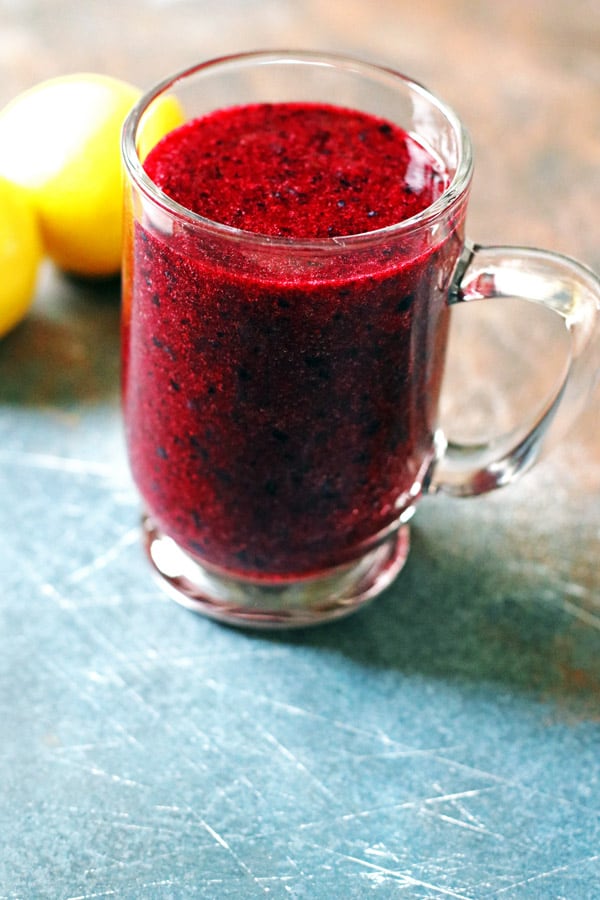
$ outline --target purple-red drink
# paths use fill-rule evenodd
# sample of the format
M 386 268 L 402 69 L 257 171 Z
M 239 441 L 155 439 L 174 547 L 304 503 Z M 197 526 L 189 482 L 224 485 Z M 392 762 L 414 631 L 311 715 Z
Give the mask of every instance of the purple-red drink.
M 412 231 L 403 238 L 382 232 L 365 253 L 338 238 L 384 228 L 426 210 L 447 188 L 448 176 L 436 158 L 398 127 L 360 112 L 313 104 L 265 104 L 224 110 L 187 124 L 166 137 L 145 160 L 145 171 L 166 194 L 199 215 L 235 228 L 277 238 L 274 246 L 207 227 L 205 236 L 183 224 L 165 229 L 150 216 L 131 233 L 124 319 L 124 410 L 132 472 L 155 525 L 203 563 L 244 576 L 286 578 L 315 574 L 358 557 L 397 521 L 418 495 L 431 461 L 448 323 L 447 288 L 461 244 L 462 222 L 454 223 L 432 241 L 431 228 Z M 324 255 L 314 248 L 295 249 L 293 242 L 335 237 Z

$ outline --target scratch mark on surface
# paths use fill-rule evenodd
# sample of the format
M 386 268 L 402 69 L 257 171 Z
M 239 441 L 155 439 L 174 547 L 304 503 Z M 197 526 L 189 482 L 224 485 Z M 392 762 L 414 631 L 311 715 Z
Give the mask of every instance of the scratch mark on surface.
M 475 832 L 484 835 L 492 836 L 500 840 L 505 840 L 505 838 L 502 834 L 488 830 L 485 826 L 475 824 L 443 814 L 438 813 L 435 817 L 450 824 L 458 826 Z
M 574 861 L 564 865 L 556 867 L 550 870 L 536 874 L 507 886 L 500 888 L 492 896 L 498 896 L 508 891 L 512 891 L 516 888 L 522 887 L 542 879 L 548 878 L 556 874 L 563 873 L 574 867 L 600 860 L 600 855 L 596 854 L 595 855 Z
M 23 452 L 10 456 L 11 466 L 18 465 L 26 467 L 97 476 L 109 479 L 114 478 L 114 465 L 94 461 L 48 454 L 28 452 Z
M 204 820 L 200 817 L 197 817 L 201 825 L 216 842 L 216 843 L 228 852 L 238 865 L 264 893 L 270 893 L 269 888 L 262 885 L 260 881 L 221 835 Z M 194 815 L 193 810 L 189 809 Z
M 450 793 L 437 795 L 433 797 L 427 798 L 424 802 L 428 804 L 452 801 L 473 797 L 475 797 L 492 789 L 489 786 L 484 788 L 476 788 Z M 433 786 L 438 788 L 438 784 Z
M 426 748 L 391 749 L 391 751 L 363 753 L 352 753 L 352 760 L 356 763 L 367 763 L 375 761 L 392 760 L 400 760 L 404 758 L 415 758 L 422 757 L 435 759 L 440 758 L 440 754 L 445 753 L 458 753 L 462 751 L 463 745 L 446 745 L 442 747 Z M 394 744 L 393 740 L 385 736 L 381 736 L 378 732 L 374 732 L 372 736 L 374 739 L 379 740 L 383 743 L 387 743 Z
M 447 760 L 441 753 L 448 750 L 448 747 L 438 748 L 416 749 L 389 736 L 380 729 L 373 729 L 362 728 L 356 724 L 331 718 L 326 715 L 305 708 L 297 705 L 278 700 L 268 695 L 237 687 L 233 688 L 230 684 L 222 683 L 213 678 L 207 677 L 203 683 L 217 693 L 229 695 L 234 691 L 238 696 L 250 698 L 253 704 L 263 704 L 286 713 L 291 716 L 304 717 L 313 721 L 325 723 L 330 728 L 336 728 L 346 733 L 365 738 L 371 741 L 376 740 L 392 748 L 399 755 L 429 755 L 433 759 L 439 759 L 457 766 L 453 760 Z
M 399 882 L 399 886 L 410 887 L 420 887 L 431 891 L 435 891 L 444 896 L 455 898 L 458 900 L 473 900 L 470 897 L 439 885 L 433 884 L 414 877 L 405 872 L 387 868 L 351 855 L 344 854 L 329 848 L 323 848 L 328 852 L 348 861 L 353 862 L 371 871 L 371 877 L 378 875 L 393 879 Z
M 462 794 L 444 794 L 442 786 L 437 782 L 432 785 L 435 789 L 440 791 L 440 796 L 428 799 L 424 802 L 430 807 L 434 802 L 445 801 L 449 801 L 451 806 L 456 810 L 462 818 L 459 818 L 441 813 L 434 813 L 436 817 L 451 824 L 469 829 L 481 834 L 489 835 L 500 840 L 505 840 L 505 836 L 500 833 L 492 831 L 486 827 L 484 823 L 469 811 L 464 803 L 458 802 L 469 796 L 473 796 L 473 792 L 462 792 Z M 481 793 L 481 790 L 477 790 L 477 794 Z M 430 810 L 425 810 L 430 814 Z
M 255 729 L 289 761 L 301 772 L 308 777 L 327 798 L 337 804 L 337 800 L 334 794 L 329 790 L 325 784 L 312 773 L 308 767 L 271 733 L 255 722 Z
M 563 597 L 562 600 L 562 604 L 565 611 L 585 624 L 599 631 L 600 631 L 600 618 L 592 613 L 580 607 L 571 601 Z
M 108 714 L 88 692 L 84 689 L 82 681 L 72 679 L 52 660 L 49 657 L 45 659 L 45 664 L 52 673 L 54 678 L 58 679 L 64 683 L 68 684 L 69 689 L 75 690 L 77 694 L 82 700 L 90 705 L 96 714 L 101 715 L 106 722 L 111 724 L 116 732 L 122 735 L 123 739 L 130 745 L 139 745 L 139 742 L 119 720 Z
M 119 556 L 123 549 L 135 544 L 139 541 L 139 528 L 136 527 L 131 529 L 124 534 L 110 547 L 103 553 L 98 556 L 90 563 L 79 568 L 70 574 L 66 579 L 68 583 L 73 584 L 79 583 L 91 574 L 104 568 L 110 563 Z
M 54 761 L 65 765 L 72 769 L 77 769 L 88 773 L 93 776 L 103 778 L 115 783 L 122 784 L 131 787 L 146 789 L 148 786 L 143 783 L 108 772 L 94 765 L 86 765 L 81 763 L 75 762 L 71 759 L 62 759 L 58 756 Z
M 125 665 L 130 665 L 130 656 L 119 650 L 117 646 L 113 643 L 96 627 L 85 616 L 81 614 L 78 607 L 62 595 L 52 584 L 40 581 L 40 589 L 44 595 L 48 597 L 62 609 L 66 609 L 72 616 L 74 620 L 84 633 L 88 635 L 101 647 L 109 650 L 112 657 Z M 121 678 L 121 684 L 124 684 Z
M 397 854 L 394 853 L 386 847 L 381 845 L 369 847 L 365 848 L 365 853 L 370 856 L 391 860 L 396 863 L 400 863 L 400 859 Z
M 587 598 L 589 594 L 589 590 L 582 585 L 576 582 L 560 582 L 561 587 L 571 596 L 577 597 L 583 599 Z
M 107 750 L 120 748 L 122 742 L 115 740 L 106 740 L 95 743 L 75 744 L 65 744 L 58 746 L 52 748 L 53 755 L 85 753 L 91 751 L 101 749 Z
M 446 855 L 437 855 L 427 860 L 431 876 L 436 872 L 441 873 L 446 878 L 452 875 L 460 878 L 464 871 L 464 865 L 465 859 L 464 854 L 451 852 Z M 387 862 L 388 866 L 393 864 L 399 867 L 403 866 L 403 858 L 383 844 L 380 843 L 374 846 L 363 848 L 364 855 L 371 857 L 376 857 Z
M 143 888 L 166 887 L 176 887 L 175 881 L 171 879 L 164 879 L 164 880 L 145 882 L 142 886 Z
M 66 900 L 92 900 L 92 898 L 102 897 L 109 896 L 116 896 L 116 891 L 110 889 L 100 892 L 96 892 L 87 894 L 74 896 L 72 897 L 66 898 Z
M 470 797 L 474 797 L 495 790 L 495 786 L 473 789 L 437 797 L 420 798 L 398 803 L 384 804 L 368 809 L 363 809 L 357 812 L 347 813 L 339 817 L 339 821 L 347 822 L 369 816 L 385 810 L 404 810 L 417 809 L 457 798 Z M 302 827 L 312 827 L 312 824 L 308 824 Z
M 541 595 L 542 600 L 556 607 L 562 607 L 568 613 L 596 630 L 600 630 L 600 618 L 572 601 L 568 597 L 595 602 L 595 598 L 591 596 L 590 590 L 577 582 L 558 577 L 548 566 L 538 563 L 530 563 L 524 567 L 535 575 L 551 579 L 553 585 L 568 596 L 557 596 L 555 589 L 551 590 L 545 590 Z M 508 568 L 522 572 L 523 564 L 510 563 Z

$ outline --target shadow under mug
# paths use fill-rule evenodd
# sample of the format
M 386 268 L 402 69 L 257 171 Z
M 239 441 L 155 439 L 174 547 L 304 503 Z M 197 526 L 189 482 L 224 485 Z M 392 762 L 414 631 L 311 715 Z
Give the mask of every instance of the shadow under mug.
M 408 523 L 422 494 L 443 491 L 460 496 L 480 494 L 511 482 L 535 462 L 543 446 L 563 433 L 589 399 L 599 368 L 600 283 L 591 272 L 568 258 L 540 250 L 478 246 L 465 240 L 464 226 L 472 168 L 471 143 L 457 115 L 427 90 L 395 71 L 340 56 L 315 53 L 259 52 L 210 61 L 169 78 L 141 99 L 125 121 L 122 148 L 126 177 L 123 288 L 123 409 L 131 471 L 143 501 L 145 546 L 160 580 L 180 603 L 227 623 L 265 627 L 301 626 L 341 617 L 369 601 L 391 583 L 405 562 L 409 547 Z M 202 218 L 166 196 L 145 173 L 142 160 L 153 144 L 151 111 L 168 98 L 188 120 L 227 106 L 280 101 L 321 102 L 362 110 L 402 126 L 442 162 L 450 180 L 442 196 L 420 214 L 387 228 L 348 237 L 307 240 L 260 236 Z M 559 316 L 570 339 L 569 364 L 558 386 L 518 427 L 474 447 L 455 443 L 440 430 L 438 413 L 451 304 L 489 297 L 519 297 L 544 306 Z

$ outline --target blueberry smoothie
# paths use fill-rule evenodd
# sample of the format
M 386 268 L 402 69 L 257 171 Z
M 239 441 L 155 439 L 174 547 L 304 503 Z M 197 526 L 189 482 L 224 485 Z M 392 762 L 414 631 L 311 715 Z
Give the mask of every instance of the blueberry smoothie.
M 431 463 L 448 324 L 447 289 L 462 242 L 462 221 L 453 222 L 435 239 L 416 230 L 401 239 L 388 228 L 427 209 L 447 188 L 449 177 L 436 157 L 401 128 L 369 114 L 323 104 L 277 103 L 227 108 L 186 123 L 163 139 L 145 159 L 144 170 L 164 194 L 211 223 L 188 229 L 182 210 L 181 224 L 165 230 L 150 215 L 136 224 L 129 238 L 123 334 L 123 390 L 126 433 L 133 475 L 153 522 L 203 565 L 244 577 L 285 580 L 313 575 L 355 559 L 395 527 L 404 510 L 414 504 Z M 367 248 L 343 237 L 373 231 L 374 241 Z

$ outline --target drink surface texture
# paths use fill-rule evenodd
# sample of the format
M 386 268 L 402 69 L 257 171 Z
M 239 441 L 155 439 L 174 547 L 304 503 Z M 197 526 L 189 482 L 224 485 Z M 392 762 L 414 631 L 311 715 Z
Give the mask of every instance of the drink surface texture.
M 447 288 L 461 243 L 459 222 L 433 241 L 430 229 L 410 230 L 403 238 L 390 227 L 429 208 L 447 188 L 448 176 L 436 157 L 400 128 L 368 114 L 326 105 L 281 103 L 234 107 L 187 123 L 157 144 L 143 165 L 148 175 L 167 196 L 210 223 L 169 212 L 176 224 L 165 229 L 156 215 L 143 216 L 128 235 L 124 305 L 123 395 L 127 439 L 133 475 L 148 511 L 160 529 L 203 563 L 246 577 L 284 579 L 316 574 L 356 558 L 396 525 L 402 512 L 414 502 L 431 461 L 448 323 Z M 373 231 L 371 244 L 344 243 L 344 236 Z

